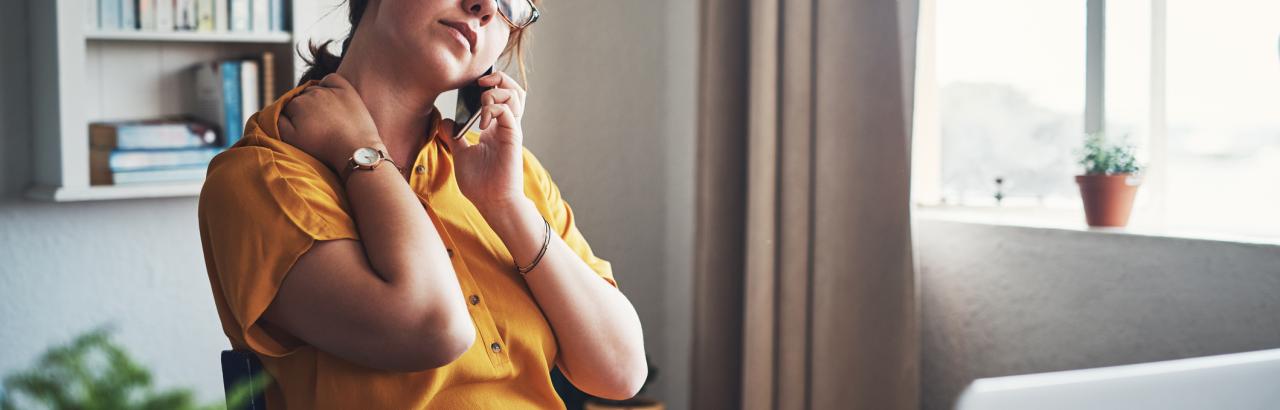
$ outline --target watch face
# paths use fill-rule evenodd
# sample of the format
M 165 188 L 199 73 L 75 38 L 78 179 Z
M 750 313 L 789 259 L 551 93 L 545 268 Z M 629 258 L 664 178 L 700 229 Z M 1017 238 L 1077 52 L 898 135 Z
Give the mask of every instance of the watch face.
M 372 166 L 380 157 L 379 152 L 369 147 L 364 147 L 356 150 L 353 155 L 353 159 L 358 165 L 367 166 Z

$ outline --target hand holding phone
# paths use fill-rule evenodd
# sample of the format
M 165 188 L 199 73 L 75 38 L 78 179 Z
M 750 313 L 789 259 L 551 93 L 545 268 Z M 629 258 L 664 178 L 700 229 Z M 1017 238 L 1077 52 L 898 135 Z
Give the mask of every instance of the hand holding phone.
M 513 79 L 491 67 L 489 73 L 479 78 L 472 84 L 459 90 L 457 108 L 453 128 L 454 134 L 443 141 L 453 156 L 453 168 L 458 187 L 462 194 L 484 213 L 500 212 L 504 208 L 522 203 L 519 198 L 524 198 L 523 134 L 518 120 L 523 110 L 525 92 Z M 472 126 L 485 131 L 477 138 L 466 138 Z
M 461 138 L 476 122 L 482 116 L 478 115 L 482 105 L 481 96 L 485 91 L 494 88 L 480 86 L 477 81 L 470 84 L 460 89 L 459 89 L 454 121 L 455 127 L 453 131 L 453 139 L 456 140 Z M 493 67 L 490 67 L 481 77 L 489 75 L 493 73 Z

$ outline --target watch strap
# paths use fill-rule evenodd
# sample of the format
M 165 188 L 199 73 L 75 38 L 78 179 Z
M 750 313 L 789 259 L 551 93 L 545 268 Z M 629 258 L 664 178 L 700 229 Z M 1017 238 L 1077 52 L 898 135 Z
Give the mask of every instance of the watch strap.
M 367 166 L 362 166 L 356 163 L 354 156 L 348 158 L 346 165 L 339 172 L 340 183 L 345 186 L 347 181 L 354 172 L 359 170 L 370 171 L 374 170 L 384 162 L 390 163 L 394 167 L 401 173 L 403 173 L 403 169 L 391 159 L 383 149 L 369 147 L 378 152 L 379 158 L 373 165 Z

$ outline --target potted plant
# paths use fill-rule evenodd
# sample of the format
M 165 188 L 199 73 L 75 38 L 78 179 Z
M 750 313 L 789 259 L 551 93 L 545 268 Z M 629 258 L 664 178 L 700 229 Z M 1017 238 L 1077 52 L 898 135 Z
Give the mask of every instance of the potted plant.
M 661 401 L 650 399 L 640 397 L 657 377 L 657 369 L 650 363 L 647 377 L 636 397 L 625 400 L 610 400 L 598 398 L 591 398 L 586 401 L 583 408 L 585 410 L 664 410 L 665 406 Z
M 1084 174 L 1075 176 L 1075 180 L 1080 190 L 1088 225 L 1096 227 L 1122 227 L 1127 225 L 1136 193 L 1142 179 L 1140 174 L 1141 168 L 1134 155 L 1135 148 L 1131 145 L 1108 141 L 1103 133 L 1087 134 L 1080 156 L 1079 163 L 1084 167 Z
M 110 339 L 111 327 L 102 327 L 80 335 L 68 344 L 49 348 L 32 368 L 5 376 L 0 384 L 0 410 L 13 410 L 31 408 L 58 409 L 103 409 L 136 410 L 159 409 L 190 410 L 219 410 L 243 408 L 253 391 L 265 388 L 266 378 L 259 378 L 251 383 L 242 383 L 234 387 L 227 402 L 199 403 L 193 390 L 186 388 L 159 389 L 152 384 L 153 378 L 151 371 L 136 361 L 120 346 Z

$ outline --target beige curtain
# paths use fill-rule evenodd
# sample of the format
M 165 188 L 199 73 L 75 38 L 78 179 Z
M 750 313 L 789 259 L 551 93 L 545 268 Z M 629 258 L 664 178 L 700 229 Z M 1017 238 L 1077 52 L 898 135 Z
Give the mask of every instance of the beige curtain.
M 905 409 L 918 407 L 918 339 L 915 278 L 912 263 L 909 208 L 910 132 L 916 6 L 914 0 L 702 0 L 700 35 L 698 169 L 693 409 Z

